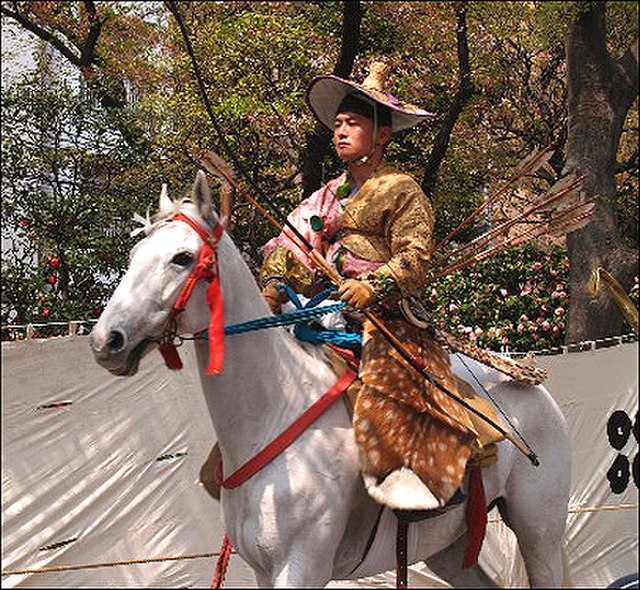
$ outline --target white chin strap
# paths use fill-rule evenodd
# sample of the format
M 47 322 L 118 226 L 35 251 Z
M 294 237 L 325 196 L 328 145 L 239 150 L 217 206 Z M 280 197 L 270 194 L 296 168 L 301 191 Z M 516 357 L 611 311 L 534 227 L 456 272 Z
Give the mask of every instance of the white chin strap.
M 360 166 L 366 164 L 370 158 L 372 154 L 373 153 L 369 153 L 369 154 L 354 159 L 348 162 L 351 164 L 355 166 Z

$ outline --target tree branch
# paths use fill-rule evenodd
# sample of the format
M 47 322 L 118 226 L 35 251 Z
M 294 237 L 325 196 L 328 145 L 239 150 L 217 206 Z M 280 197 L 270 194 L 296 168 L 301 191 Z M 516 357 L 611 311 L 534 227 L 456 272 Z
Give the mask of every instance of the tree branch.
M 93 76 L 92 66 L 101 67 L 101 60 L 96 50 L 103 26 L 107 19 L 98 17 L 95 3 L 90 0 L 85 0 L 84 5 L 88 14 L 89 26 L 83 41 L 71 32 L 67 33 L 43 26 L 37 22 L 26 13 L 19 11 L 19 2 L 13 2 L 13 11 L 3 4 L 1 8 L 2 14 L 13 19 L 26 29 L 59 51 L 63 57 L 80 70 L 91 88 L 96 91 L 101 102 L 107 108 L 121 108 L 125 105 L 123 80 L 118 80 L 110 85 L 105 84 L 105 76 Z M 65 36 L 66 44 L 60 37 Z
M 82 63 L 81 56 L 75 53 L 52 32 L 39 25 L 17 10 L 17 3 L 13 3 L 16 7 L 15 11 L 10 10 L 4 6 L 0 7 L 2 14 L 13 19 L 23 26 L 24 28 L 51 45 L 55 48 L 74 65 L 78 67 L 82 67 Z M 81 54 L 81 49 L 73 44 L 74 49 Z
M 329 148 L 331 137 L 330 133 L 325 129 L 323 125 L 317 122 L 313 131 L 308 135 L 306 147 L 301 157 L 301 164 L 303 191 L 303 196 L 307 196 L 320 187 L 322 180 L 321 164 Z M 332 74 L 346 79 L 350 76 L 358 49 L 360 37 L 360 27 L 362 12 L 359 1 L 343 1 L 343 14 L 342 37 L 340 55 Z
M 351 73 L 356 55 L 358 51 L 362 13 L 359 1 L 345 1 L 343 4 L 343 20 L 340 55 L 332 74 L 342 78 L 348 78 Z
M 446 153 L 453 128 L 460 114 L 471 96 L 475 91 L 472 80 L 467 35 L 466 12 L 466 3 L 462 2 L 456 5 L 457 22 L 456 31 L 459 74 L 459 87 L 437 135 L 431 152 L 425 166 L 421 186 L 426 195 L 430 196 L 436 181 L 437 173 Z
M 104 23 L 106 19 L 100 19 L 97 17 L 95 4 L 91 1 L 87 0 L 84 4 L 85 4 L 89 18 L 89 31 L 81 53 L 81 62 L 82 66 L 87 67 L 94 64 L 98 64 L 99 59 L 96 53 L 96 46 Z
M 617 62 L 621 78 L 624 80 L 623 91 L 626 100 L 632 102 L 638 93 L 639 84 L 638 83 L 638 47 L 639 41 L 637 37 L 633 44 L 629 47 L 625 53 Z

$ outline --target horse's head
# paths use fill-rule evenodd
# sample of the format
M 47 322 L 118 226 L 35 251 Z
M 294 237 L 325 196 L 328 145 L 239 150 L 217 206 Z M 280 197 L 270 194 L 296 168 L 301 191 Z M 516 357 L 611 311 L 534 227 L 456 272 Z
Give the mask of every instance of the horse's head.
M 90 335 L 90 344 L 97 362 L 112 373 L 118 375 L 132 375 L 137 371 L 140 358 L 156 346 L 170 328 L 177 333 L 194 333 L 208 328 L 209 314 L 206 299 L 210 281 L 217 271 L 216 264 L 199 259 L 205 240 L 213 246 L 213 257 L 220 235 L 218 218 L 213 209 L 210 191 L 204 173 L 200 171 L 196 177 L 191 196 L 177 201 L 170 199 L 164 186 L 161 193 L 159 212 L 145 228 L 146 237 L 133 248 L 128 269 Z M 198 275 L 198 269 L 208 274 L 203 281 L 197 280 L 183 310 L 178 313 L 173 310 L 178 298 L 182 301 L 185 295 L 183 288 L 191 274 Z M 189 221 L 196 222 L 193 228 Z

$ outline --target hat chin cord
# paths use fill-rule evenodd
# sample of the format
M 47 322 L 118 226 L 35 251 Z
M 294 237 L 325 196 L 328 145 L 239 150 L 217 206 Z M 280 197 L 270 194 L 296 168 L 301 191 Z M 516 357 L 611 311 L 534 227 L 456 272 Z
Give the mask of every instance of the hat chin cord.
M 373 154 L 373 150 L 367 154 L 363 156 L 354 159 L 348 162 L 348 164 L 353 165 L 357 167 L 361 166 L 367 163 Z

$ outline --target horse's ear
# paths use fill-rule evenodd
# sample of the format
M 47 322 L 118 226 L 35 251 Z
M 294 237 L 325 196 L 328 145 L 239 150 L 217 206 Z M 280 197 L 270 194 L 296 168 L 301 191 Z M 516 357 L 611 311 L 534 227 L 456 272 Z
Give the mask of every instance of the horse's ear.
M 167 185 L 166 183 L 163 183 L 159 201 L 159 212 L 162 214 L 167 214 L 173 211 L 175 207 L 171 199 L 168 194 Z
M 204 171 L 198 170 L 192 191 L 192 200 L 197 206 L 201 216 L 205 219 L 209 218 L 212 211 L 212 198 L 208 183 Z

